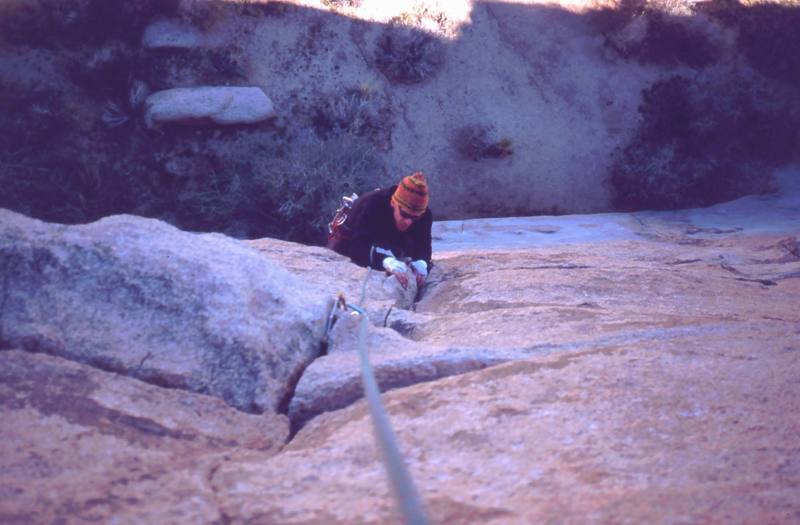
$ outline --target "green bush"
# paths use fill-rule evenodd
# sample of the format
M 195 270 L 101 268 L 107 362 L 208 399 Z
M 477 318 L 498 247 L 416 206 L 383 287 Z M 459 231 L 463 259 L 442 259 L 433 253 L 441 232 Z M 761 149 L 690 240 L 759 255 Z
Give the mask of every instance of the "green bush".
M 640 109 L 642 124 L 630 142 L 615 153 L 608 179 L 614 206 L 621 210 L 650 209 L 665 209 L 707 205 L 770 189 L 772 169 L 795 158 L 797 154 L 794 144 L 796 127 L 800 122 L 791 102 L 748 79 L 751 75 L 730 71 L 711 80 L 675 76 L 655 84 L 645 91 Z
M 747 6 L 735 1 L 725 0 L 712 0 L 699 5 L 703 10 L 728 26 L 737 29 L 737 47 L 748 60 L 752 67 L 767 77 L 784 82 L 800 90 L 800 23 L 800 2 L 790 1 L 779 3 L 759 3 Z

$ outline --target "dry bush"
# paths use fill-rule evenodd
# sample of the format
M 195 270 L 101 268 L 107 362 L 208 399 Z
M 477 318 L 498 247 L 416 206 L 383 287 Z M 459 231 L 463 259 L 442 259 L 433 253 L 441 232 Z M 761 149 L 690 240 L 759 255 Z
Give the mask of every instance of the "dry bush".
M 145 26 L 155 17 L 172 15 L 177 12 L 179 0 L 138 0 L 134 2 L 126 0 L 4 0 L 0 5 L 0 38 L 13 45 L 25 45 L 54 48 L 64 46 L 80 46 L 118 40 L 133 44 L 138 43 Z
M 475 161 L 492 158 L 497 159 L 507 157 L 513 155 L 513 143 L 511 139 L 507 137 L 503 137 L 498 140 L 491 139 L 492 129 L 484 125 L 468 125 L 457 129 L 452 137 L 451 142 L 453 146 L 462 158 Z
M 435 76 L 441 69 L 444 63 L 445 55 L 445 45 L 442 40 L 431 34 L 403 24 L 390 24 L 379 38 L 374 55 L 375 66 L 391 81 L 400 84 L 416 84 L 421 83 Z
M 325 227 L 341 194 L 379 186 L 385 170 L 375 151 L 377 142 L 390 140 L 391 122 L 384 99 L 361 89 L 321 99 L 316 116 L 329 123 L 326 134 L 294 137 L 288 130 L 273 128 L 273 124 L 220 128 L 169 127 L 161 131 L 144 128 L 137 110 L 149 89 L 174 87 L 187 77 L 194 82 L 220 84 L 237 82 L 243 75 L 240 48 L 181 50 L 139 50 L 142 29 L 151 17 L 170 14 L 177 2 L 149 0 L 125 3 L 115 0 L 28 0 L 0 4 L 0 22 L 3 28 L 28 24 L 24 31 L 17 27 L 0 37 L 16 47 L 47 45 L 45 52 L 61 76 L 49 88 L 25 90 L 10 82 L 0 84 L 0 205 L 48 221 L 70 223 L 88 222 L 109 214 L 132 213 L 159 218 L 189 230 L 220 231 L 241 237 L 266 235 L 318 243 L 325 241 Z M 222 8 L 217 1 L 197 17 L 212 24 L 217 16 L 241 15 L 248 11 L 278 15 L 291 6 L 274 2 L 241 2 Z M 92 32 L 100 15 L 116 26 Z M 299 118 L 298 127 L 313 129 L 310 122 Z
M 648 64 L 655 64 L 664 66 L 683 65 L 695 68 L 701 68 L 713 64 L 719 59 L 721 52 L 719 45 L 712 37 L 709 31 L 707 22 L 694 16 L 687 16 L 687 9 L 682 2 L 650 2 L 646 0 L 619 0 L 615 6 L 602 8 L 592 12 L 590 20 L 598 31 L 603 35 L 605 45 L 621 57 Z
M 752 67 L 767 77 L 784 82 L 800 91 L 800 22 L 800 2 L 760 3 L 746 6 L 736 2 L 717 0 L 711 0 L 700 5 L 704 12 L 738 31 L 737 47 L 748 60 Z
M 132 211 L 144 188 L 139 170 L 145 168 L 134 148 L 117 134 L 85 127 L 80 116 L 71 110 L 65 99 L 51 92 L 42 91 L 20 95 L 7 88 L 0 88 L 4 95 L 0 101 L 0 165 L 0 207 L 10 208 L 44 220 L 70 223 L 90 221 L 109 214 Z
M 336 8 L 356 8 L 360 7 L 362 0 L 322 0 L 323 5 L 327 7 Z
M 309 121 L 311 127 L 319 137 L 324 138 L 334 135 L 345 133 L 365 138 L 378 148 L 384 150 L 390 146 L 391 136 L 394 120 L 389 103 L 385 96 L 366 87 L 345 89 L 343 93 L 331 93 L 318 96 L 307 104 L 295 106 L 293 113 Z
M 135 206 L 138 213 L 167 220 L 183 229 L 198 231 L 219 231 L 239 238 L 272 237 L 316 244 L 324 243 L 327 224 L 341 195 L 371 189 L 384 182 L 385 169 L 373 145 L 364 138 L 347 133 L 334 133 L 322 139 L 309 130 L 296 135 L 288 130 L 268 124 L 213 129 L 177 127 L 152 140 L 150 194 Z
M 50 222 L 83 223 L 114 213 L 132 213 L 164 219 L 187 230 L 220 231 L 239 237 L 269 236 L 312 243 L 324 243 L 326 225 L 341 194 L 366 191 L 384 183 L 385 168 L 372 141 L 371 101 L 364 106 L 357 98 L 330 99 L 331 122 L 337 122 L 322 137 L 310 132 L 297 136 L 272 124 L 221 128 L 198 128 L 173 126 L 161 131 L 148 130 L 135 119 L 126 120 L 123 126 L 110 127 L 100 121 L 102 106 L 94 104 L 97 122 L 90 124 L 68 105 L 66 99 L 51 92 L 28 93 L 0 87 L 0 185 L 0 205 Z M 313 129 L 302 120 L 300 127 Z
M 219 22 L 229 17 L 235 17 L 239 16 L 257 18 L 269 16 L 278 17 L 289 13 L 298 7 L 294 4 L 272 0 L 179 0 L 179 6 L 177 16 L 186 22 L 200 29 L 207 30 Z
M 126 100 L 131 76 L 131 72 L 136 60 L 136 52 L 133 47 L 120 41 L 114 40 L 105 43 L 93 49 L 87 49 L 83 52 L 76 52 L 68 56 L 66 69 L 73 84 L 92 99 L 104 101 L 108 99 L 117 99 Z
M 284 156 L 268 169 L 256 174 L 256 187 L 274 203 L 271 228 L 277 228 L 283 238 L 320 245 L 325 241 L 327 224 L 333 215 L 342 195 L 367 191 L 379 186 L 385 182 L 385 169 L 373 146 L 363 138 L 342 133 L 322 141 L 313 134 L 303 134 L 289 144 Z
M 639 109 L 643 119 L 641 127 L 629 143 L 616 152 L 608 178 L 614 206 L 623 210 L 648 209 L 665 209 L 708 205 L 745 195 L 767 191 L 772 187 L 771 174 L 774 168 L 796 158 L 795 130 L 800 121 L 800 113 L 790 100 L 783 99 L 767 86 L 752 80 L 747 72 L 730 71 L 711 80 L 676 76 L 655 84 L 645 91 L 642 104 Z
M 146 50 L 140 53 L 130 72 L 135 78 L 144 81 L 152 90 L 157 90 L 198 85 L 235 85 L 244 79 L 247 65 L 241 48 L 235 44 L 220 48 L 171 48 Z

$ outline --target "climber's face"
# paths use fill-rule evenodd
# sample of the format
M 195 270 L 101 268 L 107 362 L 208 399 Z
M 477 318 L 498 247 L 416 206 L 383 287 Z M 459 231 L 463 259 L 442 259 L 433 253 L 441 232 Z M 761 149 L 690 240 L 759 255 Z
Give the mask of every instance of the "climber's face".
M 415 216 L 408 213 L 393 201 L 391 201 L 393 212 L 395 226 L 399 232 L 403 232 L 412 226 L 421 216 Z

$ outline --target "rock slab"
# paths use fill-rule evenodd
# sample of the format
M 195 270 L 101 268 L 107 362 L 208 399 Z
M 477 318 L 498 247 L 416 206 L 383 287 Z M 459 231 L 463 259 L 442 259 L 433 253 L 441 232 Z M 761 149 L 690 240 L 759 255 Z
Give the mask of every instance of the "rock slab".
M 211 472 L 223 461 L 225 452 L 236 449 L 253 450 L 266 458 L 278 452 L 288 434 L 287 417 L 273 414 L 251 415 L 233 409 L 214 397 L 155 386 L 56 357 L 14 350 L 0 351 L 0 465 L 0 522 L 9 525 L 56 523 L 219 523 L 223 520 L 208 480 Z
M 150 127 L 171 123 L 190 124 L 208 122 L 224 125 L 245 124 L 254 124 L 273 117 L 275 113 L 273 103 L 261 88 L 252 86 L 199 86 L 167 89 L 150 95 L 145 102 L 145 122 Z
M 303 369 L 318 355 L 330 298 L 307 285 L 244 244 L 219 234 L 195 234 L 183 232 L 160 221 L 129 216 L 113 216 L 88 225 L 74 226 L 48 224 L 0 209 L 0 306 L 0 346 L 57 355 L 160 385 L 213 395 L 246 412 L 258 412 L 283 410 Z

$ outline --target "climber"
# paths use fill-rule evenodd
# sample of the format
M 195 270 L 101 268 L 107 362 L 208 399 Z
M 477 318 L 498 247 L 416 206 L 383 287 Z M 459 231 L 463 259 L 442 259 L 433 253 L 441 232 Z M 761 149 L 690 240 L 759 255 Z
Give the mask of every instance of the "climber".
M 348 212 L 345 220 L 339 224 L 332 223 L 328 243 L 329 248 L 343 255 L 350 257 L 353 262 L 364 267 L 369 266 L 395 276 L 403 288 L 407 287 L 410 274 L 415 277 L 418 289 L 422 287 L 431 268 L 431 243 L 432 211 L 428 208 L 429 196 L 428 185 L 423 173 L 417 172 L 403 178 L 398 185 L 371 191 L 357 198 Z

